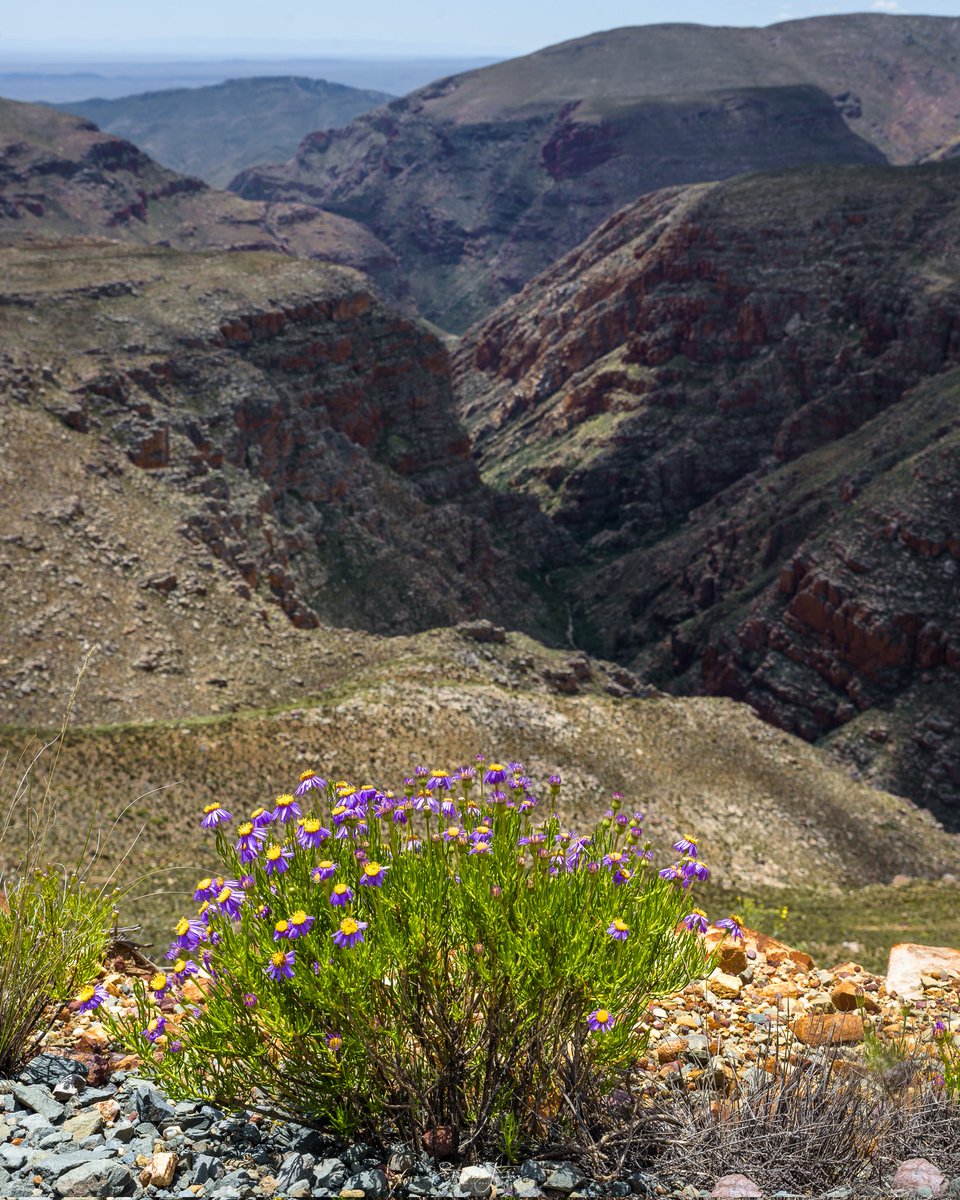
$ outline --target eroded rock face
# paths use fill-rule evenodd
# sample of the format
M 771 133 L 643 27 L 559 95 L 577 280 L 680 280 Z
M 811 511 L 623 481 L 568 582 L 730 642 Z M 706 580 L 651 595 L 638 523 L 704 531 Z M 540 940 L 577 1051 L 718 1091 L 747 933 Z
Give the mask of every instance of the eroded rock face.
M 818 169 L 659 192 L 618 213 L 579 248 L 468 334 L 455 361 L 458 392 L 488 480 L 533 495 L 597 564 L 574 585 L 583 645 L 653 674 L 660 686 L 732 696 L 750 703 L 764 718 L 812 740 L 826 739 L 865 776 L 923 801 L 944 819 L 959 822 L 960 756 L 956 679 L 960 658 L 956 613 L 960 572 L 960 437 L 955 410 L 960 380 L 960 286 L 958 164 L 898 170 Z
M 529 569 L 540 569 L 521 530 L 538 517 L 533 504 L 508 506 L 481 483 L 464 429 L 454 411 L 446 352 L 429 330 L 381 306 L 357 274 L 268 254 L 205 256 L 202 271 L 192 255 L 73 247 L 68 256 L 57 249 L 8 252 L 0 317 L 6 355 L 0 366 L 7 393 L 23 404 L 37 404 L 96 442 L 120 449 L 131 466 L 162 481 L 180 512 L 179 534 L 235 571 L 238 587 L 275 602 L 299 628 L 328 623 L 383 632 L 408 632 L 479 616 L 517 627 L 535 628 L 544 610 L 516 573 L 520 555 L 506 546 L 520 536 Z M 147 672 L 182 671 L 175 654 L 152 649 L 135 665 Z M 180 583 L 177 574 L 145 577 L 143 586 L 169 595 Z M 545 548 L 559 545 L 544 521 Z

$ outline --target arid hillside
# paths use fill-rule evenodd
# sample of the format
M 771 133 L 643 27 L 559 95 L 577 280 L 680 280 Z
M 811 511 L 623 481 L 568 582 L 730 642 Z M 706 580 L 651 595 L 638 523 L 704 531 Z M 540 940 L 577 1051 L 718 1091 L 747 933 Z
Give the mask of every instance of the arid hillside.
M 307 136 L 290 162 L 244 171 L 231 186 L 247 198 L 312 204 L 362 222 L 390 247 L 406 272 L 419 310 L 443 328 L 459 333 L 584 239 L 595 226 L 626 203 L 663 186 L 721 179 L 745 172 L 816 163 L 912 163 L 949 152 L 960 135 L 960 19 L 860 14 L 790 22 L 759 29 L 670 24 L 610 30 L 434 83 L 334 131 Z
M 456 364 L 461 409 L 473 434 L 485 477 L 499 487 L 532 495 L 587 554 L 590 566 L 567 574 L 580 645 L 639 669 L 672 691 L 729 695 L 747 701 L 767 719 L 813 740 L 827 738 L 870 777 L 923 801 L 957 825 L 960 760 L 957 717 L 960 430 L 957 418 L 960 358 L 960 163 L 908 168 L 817 168 L 660 192 L 625 210 L 466 337 Z

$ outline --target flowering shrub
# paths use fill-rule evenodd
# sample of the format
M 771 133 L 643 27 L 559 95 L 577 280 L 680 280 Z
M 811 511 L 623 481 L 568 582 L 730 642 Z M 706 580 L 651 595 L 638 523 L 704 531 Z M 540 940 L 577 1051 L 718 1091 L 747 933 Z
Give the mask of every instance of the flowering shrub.
M 201 1096 L 226 1108 L 250 1107 L 351 1133 L 394 1125 L 417 1144 L 429 1132 L 449 1138 L 453 1154 L 531 1147 L 576 1125 L 580 1092 L 611 1087 L 642 1054 L 647 1039 L 642 1020 L 651 997 L 679 989 L 705 969 L 701 912 L 691 909 L 689 888 L 707 873 L 690 838 L 677 841 L 678 862 L 657 871 L 639 814 L 622 815 L 619 797 L 592 833 L 569 831 L 553 810 L 561 785 L 554 775 L 539 802 L 520 763 L 486 765 L 450 771 L 419 768 L 398 793 L 325 780 L 305 771 L 296 789 L 240 822 L 219 804 L 206 807 L 201 823 L 214 832 L 220 865 L 196 886 L 197 913 L 179 919 L 165 970 L 138 991 L 136 1018 L 114 1023 L 114 1031 L 175 1096 Z

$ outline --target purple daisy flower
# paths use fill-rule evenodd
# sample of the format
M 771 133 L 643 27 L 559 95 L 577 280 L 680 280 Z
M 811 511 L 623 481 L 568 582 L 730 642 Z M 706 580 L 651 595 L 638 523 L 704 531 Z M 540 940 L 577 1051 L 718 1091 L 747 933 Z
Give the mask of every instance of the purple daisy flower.
M 182 917 L 174 928 L 175 938 L 173 945 L 188 952 L 194 950 L 206 937 L 206 926 L 201 919 Z
M 473 843 L 469 852 L 469 856 L 478 856 L 491 854 L 493 849 L 492 844 L 488 841 L 478 840 Z
M 610 1031 L 614 1026 L 616 1018 L 613 1013 L 604 1008 L 599 1008 L 588 1015 L 587 1022 L 590 1028 L 595 1031 Z
M 325 789 L 327 785 L 326 781 L 319 776 L 314 770 L 306 770 L 300 774 L 297 788 L 295 790 L 295 795 L 299 797 L 304 795 L 308 791 L 315 788 L 320 789 Z
M 614 872 L 612 880 L 615 886 L 620 886 L 629 882 L 633 878 L 633 874 L 632 870 L 623 867 Z
M 194 895 L 195 902 L 209 901 L 214 896 L 217 889 L 214 885 L 214 880 L 210 877 L 206 877 L 198 882 Z
M 295 954 L 294 950 L 285 951 L 277 951 L 270 956 L 269 962 L 265 970 L 268 976 L 276 982 L 283 978 L 293 978 L 294 974 Z
M 307 934 L 315 923 L 315 918 L 307 914 L 302 910 L 297 910 L 290 916 L 288 924 L 289 926 L 288 938 L 295 939 Z
M 337 869 L 337 864 L 331 860 L 322 860 L 317 866 L 312 869 L 311 876 L 314 882 L 320 882 L 331 878 L 335 873 Z
M 290 794 L 280 794 L 275 799 L 272 815 L 274 819 L 286 825 L 291 819 L 302 817 L 302 810 L 296 798 Z
M 699 909 L 694 909 L 682 919 L 681 923 L 688 931 L 697 933 L 702 935 L 706 933 L 709 926 L 709 923 L 705 913 Z
M 437 789 L 446 790 L 451 790 L 453 786 L 453 780 L 450 772 L 444 769 L 433 769 L 426 784 L 427 790 L 433 790 Z
M 149 1022 L 147 1028 L 141 1031 L 142 1036 L 151 1043 L 155 1043 L 164 1033 L 166 1022 L 164 1016 L 158 1016 Z
M 288 870 L 290 861 L 294 856 L 294 850 L 290 846 L 273 843 L 268 848 L 265 855 L 265 869 L 268 876 L 275 873 L 281 874 Z
M 77 997 L 78 1006 L 76 1011 L 82 1013 L 93 1011 L 106 1001 L 108 994 L 102 984 L 88 985 L 81 989 Z
M 548 784 L 552 792 L 556 792 L 560 789 L 562 781 L 560 774 L 554 774 L 548 777 Z
M 621 918 L 614 918 L 606 932 L 613 940 L 626 941 L 630 933 L 629 927 Z
M 367 922 L 358 921 L 350 916 L 342 920 L 338 929 L 332 936 L 336 945 L 342 948 L 350 948 L 364 941 L 363 932 L 367 927 Z
M 365 804 L 375 799 L 378 795 L 378 789 L 370 785 L 366 785 L 357 790 L 357 801 L 361 804 Z
M 267 830 L 262 826 L 258 826 L 252 821 L 247 821 L 237 827 L 238 839 L 235 845 L 241 863 L 245 864 L 254 860 L 258 855 L 263 844 L 267 837 Z
M 330 837 L 330 830 L 326 829 L 317 818 L 305 818 L 298 821 L 295 836 L 298 843 L 305 848 L 315 849 L 325 840 Z
M 507 778 L 508 772 L 507 767 L 498 762 L 490 764 L 484 775 L 484 782 L 491 785 L 496 785 L 501 783 Z
M 199 973 L 199 967 L 190 959 L 177 958 L 172 965 L 172 974 L 174 979 L 177 984 L 182 984 L 188 977 Z
M 337 1033 L 331 1033 L 326 1036 L 325 1041 L 328 1049 L 335 1053 L 342 1048 L 342 1037 Z
M 673 881 L 681 878 L 681 872 L 678 864 L 674 864 L 668 867 L 658 870 L 658 876 L 666 880 Z
M 251 814 L 250 821 L 254 826 L 259 828 L 267 825 L 271 823 L 273 819 L 273 815 L 272 810 L 263 807 L 259 807 Z
M 254 1008 L 259 1002 L 257 995 L 254 993 L 249 992 L 244 994 L 243 1001 L 244 1006 L 248 1008 Z
M 698 851 L 697 842 L 693 839 L 687 836 L 682 836 L 674 843 L 672 848 L 676 850 L 679 854 L 695 859 L 698 857 Z
M 154 993 L 157 1000 L 163 999 L 170 985 L 167 975 L 161 971 L 153 975 L 150 980 L 149 987 Z
M 612 870 L 618 870 L 628 862 L 628 857 L 624 852 L 618 851 L 612 851 L 602 857 L 601 863 Z
M 386 870 L 389 870 L 389 866 L 383 865 L 375 861 L 363 863 L 358 886 L 368 886 L 379 887 L 383 884 Z
M 461 836 L 465 834 L 465 830 L 458 824 L 454 824 L 445 828 L 442 833 L 442 840 L 445 842 L 457 841 Z
M 731 915 L 715 922 L 715 928 L 722 929 L 728 932 L 731 938 L 735 940 L 744 940 L 744 927 L 742 919 L 737 915 Z
M 339 883 L 333 886 L 330 897 L 330 902 L 332 906 L 341 907 L 349 905 L 354 898 L 354 893 L 347 884 Z
M 281 919 L 275 923 L 272 936 L 275 941 L 283 940 L 290 937 L 290 923 L 285 919 Z
M 205 806 L 203 810 L 204 815 L 201 821 L 202 828 L 213 828 L 222 822 L 225 823 L 232 820 L 232 814 L 225 809 L 218 803 L 213 803 Z
M 682 874 L 686 879 L 704 881 L 709 878 L 710 872 L 706 864 L 693 858 L 687 858 L 680 864 L 680 869 Z
M 239 918 L 241 906 L 245 899 L 245 893 L 237 887 L 225 885 L 217 895 L 216 900 L 220 912 L 235 920 Z

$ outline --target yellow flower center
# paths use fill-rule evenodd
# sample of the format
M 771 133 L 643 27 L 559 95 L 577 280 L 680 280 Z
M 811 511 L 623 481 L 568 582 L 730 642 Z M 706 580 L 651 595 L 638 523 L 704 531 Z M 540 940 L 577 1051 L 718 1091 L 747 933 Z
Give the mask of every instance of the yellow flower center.
M 337 895 L 342 895 L 349 890 L 346 884 L 342 883 L 337 883 L 333 888 L 333 893 Z
M 505 770 L 505 766 L 500 763 L 491 763 L 488 770 L 495 771 L 501 771 Z
M 212 884 L 212 880 L 210 877 L 206 877 L 198 882 L 197 886 L 197 890 L 205 890 L 210 888 Z
M 307 914 L 302 910 L 296 910 L 290 919 L 290 923 L 294 925 L 303 925 L 307 920 Z
M 364 864 L 363 868 L 365 875 L 372 877 L 378 875 L 382 869 L 381 866 L 378 862 L 369 862 Z
M 247 837 L 253 832 L 254 826 L 252 822 L 248 821 L 241 824 L 238 829 L 238 835 L 241 837 Z
M 181 958 L 177 958 L 173 965 L 173 972 L 178 974 L 184 970 L 186 966 L 186 962 Z
M 317 772 L 313 770 L 304 770 L 299 776 L 299 782 L 303 782 L 309 779 L 316 777 Z
M 231 888 L 225 886 L 217 895 L 216 900 L 218 904 L 222 905 L 229 900 L 233 893 Z
M 212 803 L 205 806 L 204 807 L 203 811 L 206 815 L 215 811 L 220 807 L 219 803 Z
M 295 803 L 293 795 L 288 794 L 277 795 L 275 802 L 275 807 L 285 808 Z
M 254 822 L 259 818 L 267 813 L 266 809 L 262 807 L 258 807 L 251 815 L 251 821 Z
M 342 1045 L 342 1040 L 340 1037 L 330 1036 L 328 1043 L 328 1047 L 332 1050 L 338 1050 Z
M 331 816 L 339 816 L 347 811 L 347 806 L 343 804 L 336 805 L 331 811 Z
M 459 826 L 453 826 L 447 827 L 446 832 L 449 837 L 453 838 L 459 836 L 460 831 Z
M 600 1024 L 604 1024 L 608 1022 L 610 1017 L 610 1013 L 609 1010 L 603 1009 L 597 1009 L 595 1016 L 595 1020 Z
M 616 932 L 622 932 L 629 931 L 629 927 L 625 922 L 618 918 L 615 918 L 612 923 Z
M 359 926 L 356 920 L 352 918 L 345 918 L 340 925 L 340 929 L 342 933 L 349 936 L 354 934 L 359 931 Z
M 93 997 L 95 993 L 95 987 L 92 985 L 86 985 L 79 992 L 78 998 L 81 1003 L 85 1003 Z
M 334 866 L 334 863 L 330 860 L 324 860 L 319 863 L 319 869 L 324 870 L 328 870 Z
M 289 923 L 285 920 L 281 920 L 276 923 L 274 928 L 277 933 L 285 933 L 289 928 Z
M 301 822 L 302 827 L 306 833 L 310 834 L 317 833 L 321 827 L 320 821 L 315 818 L 309 818 Z
M 282 951 L 278 951 L 271 955 L 271 963 L 276 967 L 283 967 L 286 963 L 286 954 Z
M 442 769 L 433 769 L 431 772 L 431 778 L 441 778 L 445 777 L 450 773 L 446 770 Z
M 184 917 L 179 920 L 175 928 L 175 933 L 179 936 L 185 936 L 188 932 L 190 927 L 188 919 Z
M 154 991 L 159 991 L 165 989 L 167 986 L 167 978 L 165 974 L 159 971 L 157 974 L 153 975 L 150 981 L 150 989 Z
M 282 857 L 282 847 L 277 844 L 273 844 L 267 849 L 266 857 L 271 861 L 276 861 Z

